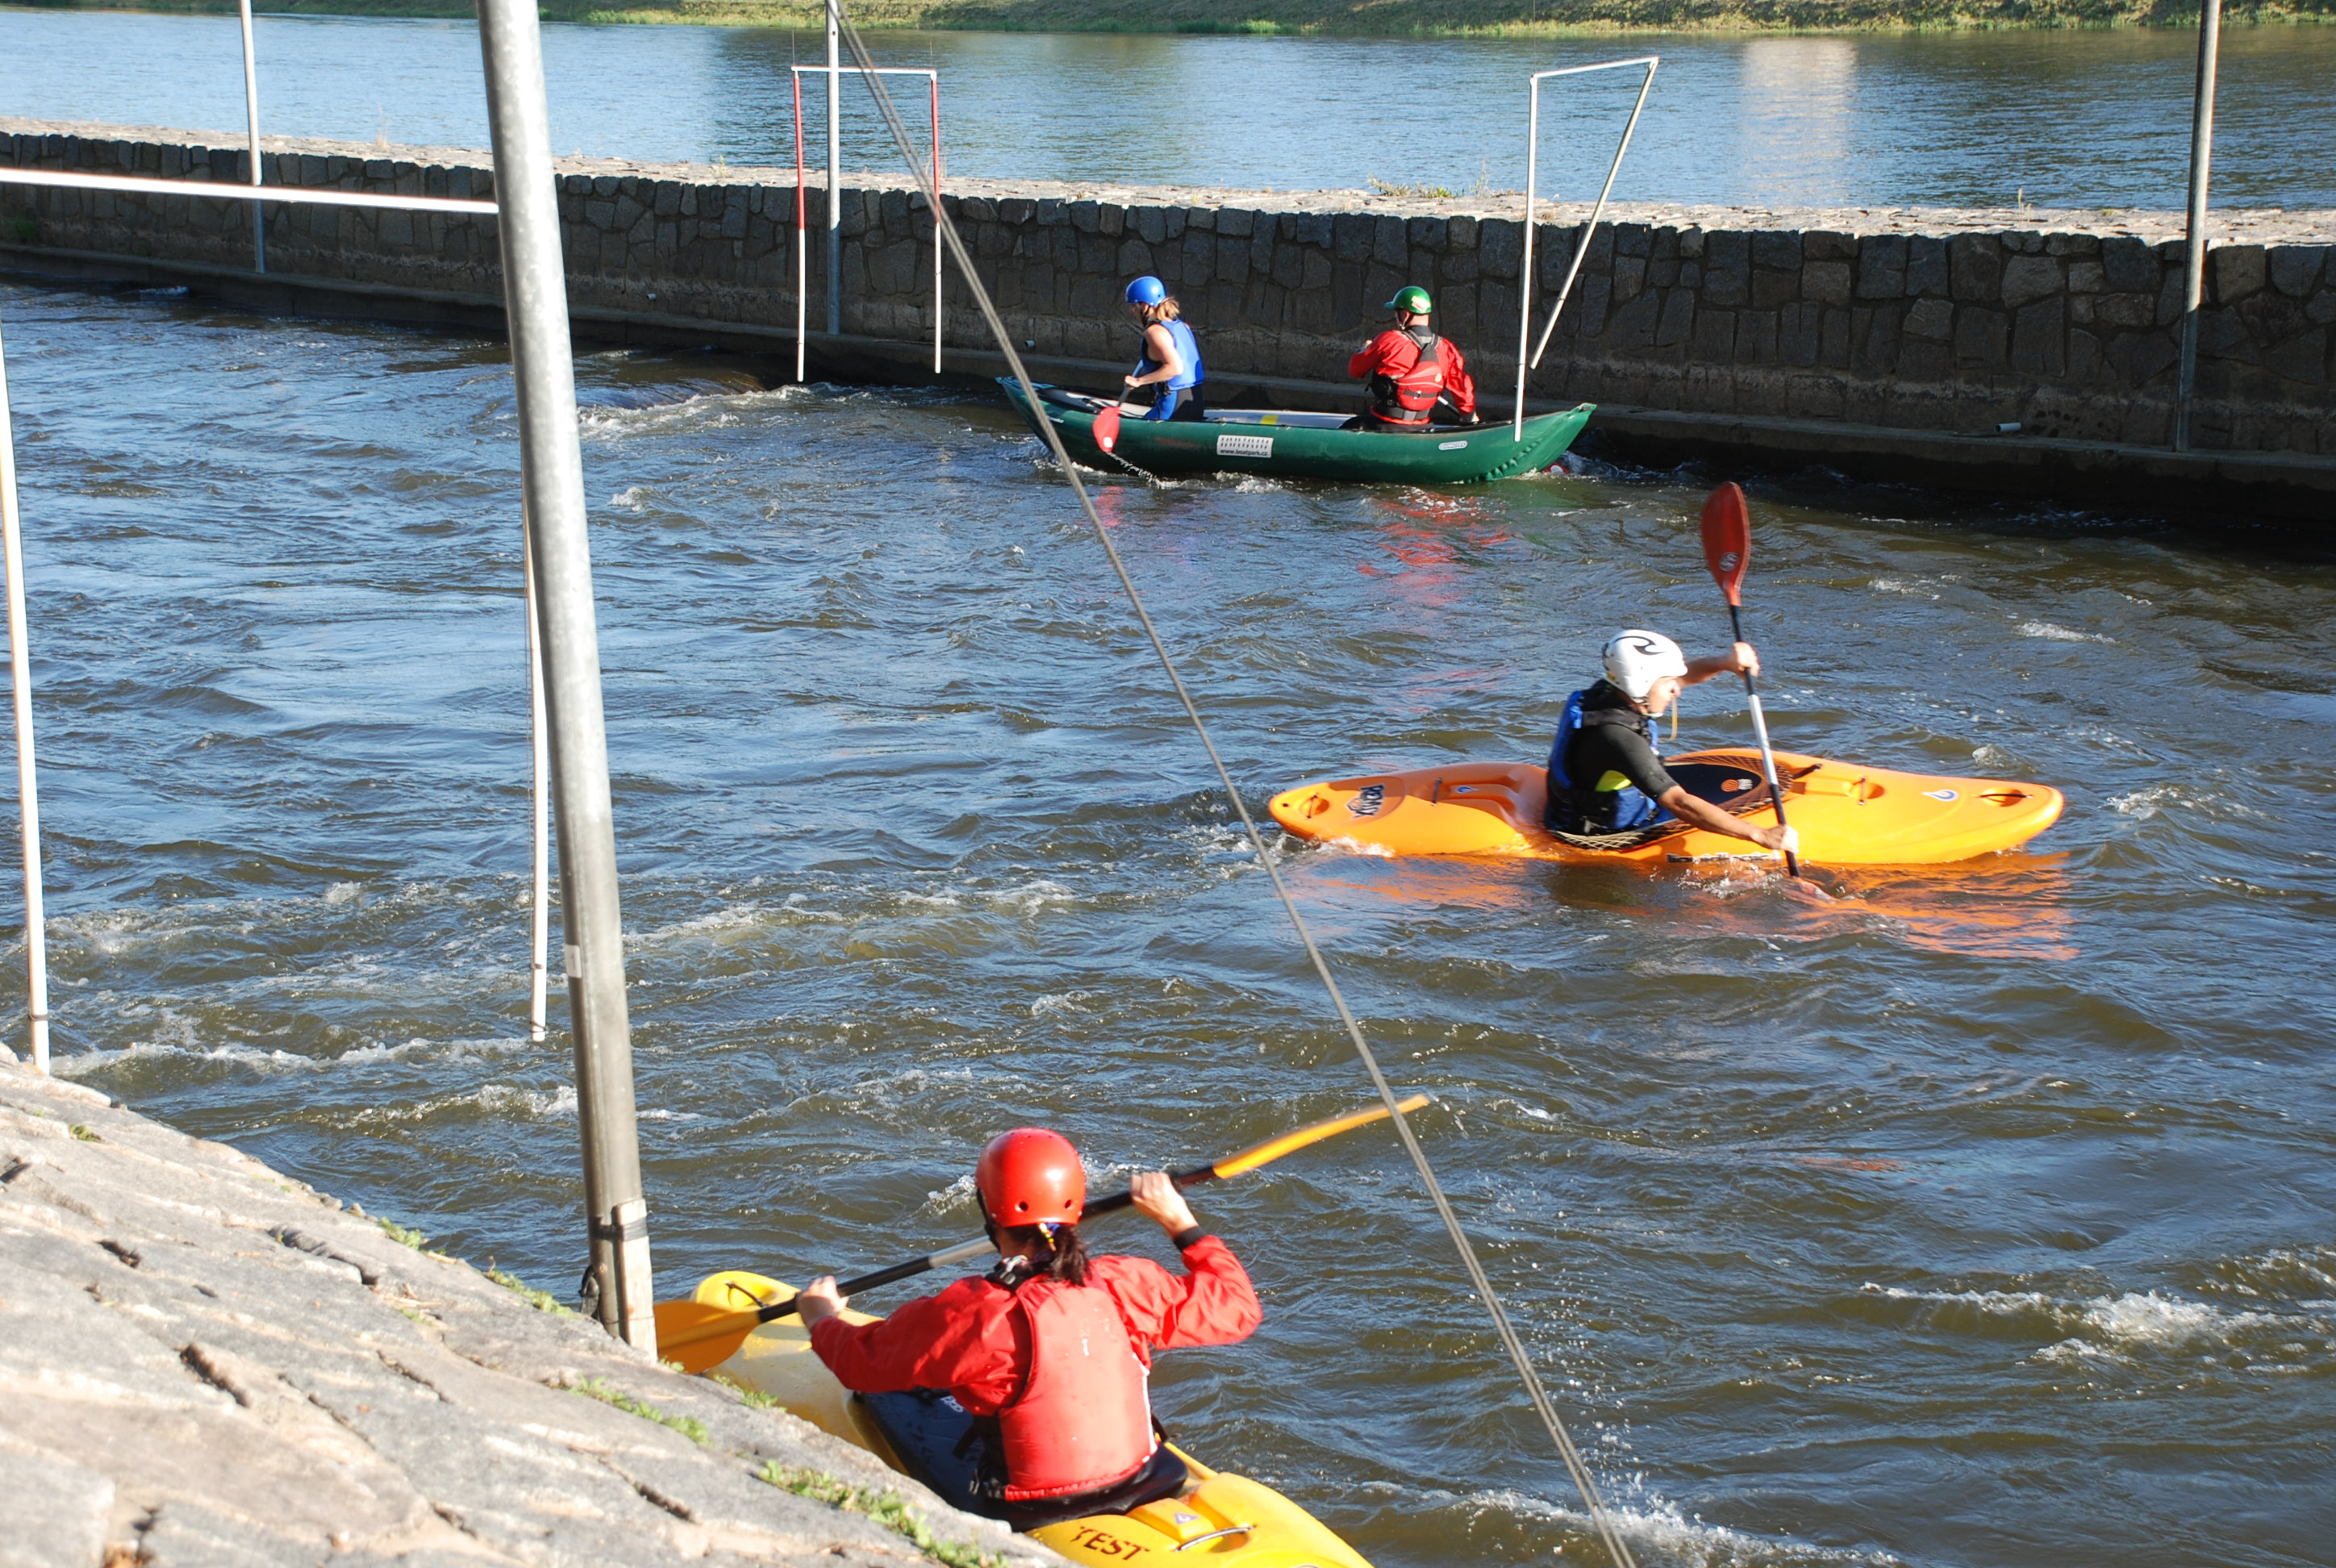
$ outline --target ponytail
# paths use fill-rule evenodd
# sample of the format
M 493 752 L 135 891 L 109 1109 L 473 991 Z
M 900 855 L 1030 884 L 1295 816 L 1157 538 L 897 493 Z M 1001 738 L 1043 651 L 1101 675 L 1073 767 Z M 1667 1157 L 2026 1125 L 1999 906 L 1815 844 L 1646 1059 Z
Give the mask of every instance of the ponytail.
M 1177 300 L 1173 297 L 1167 297 L 1156 303 L 1144 307 L 1143 313 L 1146 325 L 1157 325 L 1180 319 L 1181 308 Z
M 1001 1251 L 1018 1252 L 1027 1249 L 1027 1272 L 1024 1277 L 1046 1277 L 1070 1286 L 1085 1286 L 1089 1273 L 1089 1257 L 1075 1224 L 994 1227 L 994 1239 Z

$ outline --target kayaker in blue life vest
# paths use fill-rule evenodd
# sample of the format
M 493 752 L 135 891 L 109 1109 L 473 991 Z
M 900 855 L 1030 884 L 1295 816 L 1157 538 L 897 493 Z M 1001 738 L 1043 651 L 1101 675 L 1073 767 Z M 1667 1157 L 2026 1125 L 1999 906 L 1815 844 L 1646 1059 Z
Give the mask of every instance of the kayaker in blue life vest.
M 1345 428 L 1398 433 L 1423 433 L 1431 429 L 1439 404 L 1448 404 L 1453 414 L 1446 423 L 1477 424 L 1475 387 L 1458 347 L 1432 331 L 1432 299 L 1426 289 L 1412 285 L 1400 289 L 1385 306 L 1395 312 L 1395 327 L 1380 333 L 1350 358 L 1349 376 L 1366 381 L 1372 408 Z
M 1146 386 L 1153 388 L 1144 418 L 1151 420 L 1200 421 L 1204 415 L 1204 372 L 1197 340 L 1190 326 L 1182 321 L 1179 304 L 1158 278 L 1147 275 L 1135 279 L 1126 287 L 1125 299 L 1142 331 L 1144 355 L 1132 373 L 1123 378 L 1131 395 Z
M 1733 671 L 1758 676 L 1758 657 L 1751 645 L 1737 641 L 1728 653 L 1689 661 L 1677 643 L 1656 632 L 1630 628 L 1613 638 L 1603 648 L 1604 679 L 1570 696 L 1552 746 L 1546 824 L 1559 832 L 1596 834 L 1631 831 L 1676 818 L 1715 833 L 1752 842 L 1770 851 L 1797 850 L 1797 833 L 1776 823 L 1756 826 L 1688 792 L 1663 767 L 1650 721 L 1667 711 L 1683 688 Z

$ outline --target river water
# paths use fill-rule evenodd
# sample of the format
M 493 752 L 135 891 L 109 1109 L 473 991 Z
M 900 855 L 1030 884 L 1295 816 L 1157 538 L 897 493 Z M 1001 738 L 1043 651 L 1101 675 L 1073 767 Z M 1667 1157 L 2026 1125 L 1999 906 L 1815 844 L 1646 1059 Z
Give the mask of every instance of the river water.
M 1788 205 L 1893 204 L 2179 208 L 2184 202 L 2196 35 L 2183 29 L 1785 37 L 1693 34 L 1603 38 L 1448 41 L 933 33 L 871 34 L 880 61 L 940 71 L 948 168 L 959 175 L 1309 189 L 1363 187 L 1368 180 L 1453 190 L 1523 187 L 1527 75 L 1535 70 L 1657 53 L 1664 62 L 1617 193 L 1622 200 Z M 770 30 L 548 24 L 544 30 L 553 138 L 560 150 L 644 159 L 791 164 L 790 63 L 824 61 L 824 37 Z M 268 15 L 256 27 L 264 128 L 281 133 L 479 148 L 487 141 L 475 28 L 452 22 Z M 244 125 L 239 34 L 234 18 L 0 8 L 1 113 L 237 131 Z M 2215 200 L 2240 206 L 2335 207 L 2336 27 L 2284 25 L 2226 30 L 2215 149 Z M 1550 87 L 1542 167 L 1567 200 L 1593 195 L 1630 103 L 1638 73 L 1621 71 Z M 898 158 L 861 90 L 847 87 L 847 164 L 896 170 Z M 808 87 L 813 159 L 821 157 L 819 80 Z
M 2028 852 L 1955 869 L 1856 875 L 1828 902 L 1749 869 L 1660 875 L 1543 864 L 1399 862 L 1286 845 L 1288 872 L 1397 1082 L 1435 1093 L 1421 1135 L 1650 1564 L 2307 1564 L 2335 1541 L 2336 1099 L 2325 1065 L 2336 933 L 2336 560 L 2036 507 L 1975 507 L 1810 477 L 1759 484 L 1749 622 L 1771 662 L 1770 722 L 1789 745 L 1879 765 L 2045 780 L 2069 793 L 2068 816 Z M 1041 1119 L 1081 1140 L 1097 1174 L 1205 1158 L 1369 1097 L 1063 483 L 994 397 L 765 385 L 764 364 L 628 351 L 579 357 L 648 1189 L 666 1289 L 722 1266 L 852 1271 L 975 1232 L 968 1162 L 996 1129 Z M 497 342 L 229 313 L 166 292 L 115 295 L 2 287 L 24 482 L 61 1071 L 566 1294 L 579 1265 L 574 1102 L 564 1046 L 524 1040 L 527 761 L 511 392 Z M 1264 482 L 1103 486 L 1102 503 L 1252 803 L 1299 780 L 1445 758 L 1533 756 L 1611 628 L 1652 623 L 1708 648 L 1726 634 L 1692 523 L 1711 473 L 1587 471 L 1455 492 Z M 1206 1458 L 1286 1488 L 1385 1565 L 1601 1560 L 1401 1154 L 1383 1128 L 1319 1147 L 1200 1202 L 1255 1271 L 1269 1315 L 1251 1343 L 1163 1359 L 1158 1408 Z M 1683 742 L 1747 742 L 1740 696 L 1692 692 Z M 10 936 L 0 980 L 20 1008 L 21 944 Z

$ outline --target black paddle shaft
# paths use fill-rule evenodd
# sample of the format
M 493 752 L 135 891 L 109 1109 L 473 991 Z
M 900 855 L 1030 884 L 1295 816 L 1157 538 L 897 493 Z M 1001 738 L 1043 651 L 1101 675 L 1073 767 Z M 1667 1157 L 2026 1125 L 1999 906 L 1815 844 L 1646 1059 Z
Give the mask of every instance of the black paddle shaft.
M 937 1268 L 934 1254 L 881 1269 L 841 1282 L 837 1293 L 848 1298 Z M 1082 1221 L 1131 1207 L 1134 1202 L 1132 1189 L 1105 1197 L 1084 1206 Z M 1175 1185 L 1180 1191 L 1217 1178 L 1214 1166 L 1201 1166 L 1170 1174 Z M 799 1296 L 762 1307 L 756 1313 L 758 1322 L 769 1322 L 795 1315 Z

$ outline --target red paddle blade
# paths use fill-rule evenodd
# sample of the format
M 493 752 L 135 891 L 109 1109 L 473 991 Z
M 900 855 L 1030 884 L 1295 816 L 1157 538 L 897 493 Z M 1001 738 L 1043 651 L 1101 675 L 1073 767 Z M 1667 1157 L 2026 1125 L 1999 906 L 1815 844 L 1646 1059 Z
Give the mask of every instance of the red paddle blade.
M 1096 444 L 1105 453 L 1113 453 L 1120 432 L 1121 409 L 1115 403 L 1098 411 L 1093 421 L 1092 433 Z
M 1708 499 L 1701 511 L 1701 538 L 1708 569 L 1731 606 L 1740 606 L 1739 587 L 1748 567 L 1750 550 L 1750 524 L 1746 499 L 1739 486 L 1732 482 L 1721 484 Z

